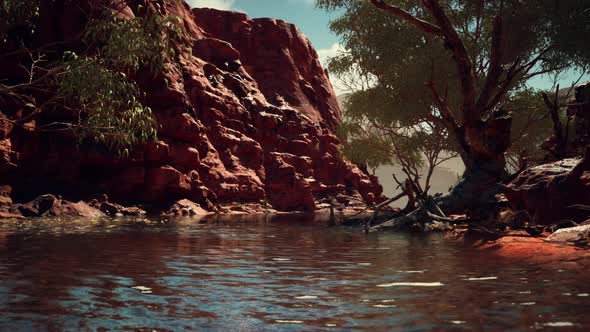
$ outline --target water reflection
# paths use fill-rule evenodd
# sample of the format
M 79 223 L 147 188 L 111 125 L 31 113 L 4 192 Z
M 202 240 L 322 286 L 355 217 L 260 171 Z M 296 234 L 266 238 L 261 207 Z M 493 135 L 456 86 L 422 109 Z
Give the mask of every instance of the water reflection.
M 171 330 L 279 331 L 290 330 L 366 331 L 417 330 L 522 330 L 535 329 L 586 330 L 590 325 L 590 298 L 582 296 L 590 292 L 590 287 L 583 276 L 565 271 L 551 271 L 503 260 L 448 243 L 438 236 L 414 236 L 395 234 L 364 235 L 357 230 L 328 227 L 319 219 L 302 216 L 244 216 L 230 218 L 216 217 L 199 220 L 122 220 L 58 221 L 0 225 L 0 330 Z

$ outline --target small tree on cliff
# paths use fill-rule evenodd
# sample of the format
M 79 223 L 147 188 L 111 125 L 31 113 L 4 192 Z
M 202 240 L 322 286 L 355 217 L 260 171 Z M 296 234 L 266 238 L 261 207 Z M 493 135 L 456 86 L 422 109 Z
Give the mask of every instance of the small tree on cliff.
M 37 130 L 50 131 L 72 130 L 81 140 L 89 139 L 106 145 L 110 148 L 126 155 L 133 145 L 155 138 L 156 134 L 156 122 L 151 110 L 142 101 L 144 93 L 133 78 L 141 71 L 156 73 L 164 68 L 166 58 L 175 55 L 171 40 L 183 38 L 177 18 L 165 14 L 160 1 L 148 1 L 142 10 L 145 15 L 131 18 L 120 15 L 131 1 L 102 0 L 81 2 L 71 1 L 33 0 L 29 1 L 11 0 L 0 0 L 0 61 L 17 64 L 21 69 L 16 75 L 5 77 L 0 73 L 0 108 L 6 116 L 10 114 L 9 108 L 24 108 L 26 114 L 18 120 L 2 119 L 16 125 L 31 127 L 28 123 L 47 112 L 63 114 L 64 121 L 45 123 Z M 56 40 L 46 43 L 40 42 L 38 27 L 40 19 L 50 20 L 51 12 L 62 10 L 64 6 L 79 6 L 86 14 L 86 21 L 76 36 L 67 40 Z
M 338 74 L 354 71 L 370 76 L 374 83 L 372 88 L 387 91 L 383 95 L 393 103 L 398 102 L 404 106 L 395 109 L 401 119 L 418 117 L 446 128 L 454 142 L 454 146 L 464 162 L 466 170 L 462 180 L 448 194 L 438 198 L 435 203 L 447 212 L 460 212 L 477 207 L 494 192 L 495 185 L 505 174 L 505 154 L 511 143 L 511 119 L 506 103 L 509 97 L 533 77 L 566 68 L 579 67 L 588 62 L 589 51 L 583 40 L 587 38 L 589 1 L 555 1 L 531 0 L 527 1 L 483 0 L 472 1 L 462 0 L 385 1 L 381 0 L 316 0 L 319 6 L 328 10 L 343 10 L 343 15 L 332 23 L 332 29 L 341 36 L 346 51 L 332 61 L 330 68 Z

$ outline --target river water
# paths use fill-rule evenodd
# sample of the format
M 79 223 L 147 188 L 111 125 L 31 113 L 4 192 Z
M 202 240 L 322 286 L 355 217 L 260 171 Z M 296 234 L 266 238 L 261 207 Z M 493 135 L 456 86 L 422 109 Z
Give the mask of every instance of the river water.
M 462 247 L 437 235 L 373 234 L 366 236 L 358 229 L 335 227 L 302 216 L 250 217 L 201 220 L 178 220 L 173 223 L 159 220 L 111 221 L 50 220 L 0 224 L 0 331 L 186 331 L 451 331 L 590 330 L 590 287 L 587 274 L 541 267 L 495 257 L 488 253 Z

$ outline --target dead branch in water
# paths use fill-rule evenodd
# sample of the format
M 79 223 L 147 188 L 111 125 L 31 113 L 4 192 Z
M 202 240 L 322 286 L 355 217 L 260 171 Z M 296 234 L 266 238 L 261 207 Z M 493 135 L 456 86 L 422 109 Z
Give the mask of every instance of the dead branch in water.
M 568 208 L 573 209 L 583 210 L 586 211 L 590 211 L 590 206 L 588 205 L 576 204 L 574 205 L 568 206 Z
M 377 217 L 381 209 L 386 206 L 398 200 L 407 195 L 406 191 L 404 190 L 405 191 L 396 196 L 375 206 L 374 209 L 373 216 L 365 223 L 364 228 L 365 233 L 368 233 L 369 229 L 370 229 L 373 222 Z

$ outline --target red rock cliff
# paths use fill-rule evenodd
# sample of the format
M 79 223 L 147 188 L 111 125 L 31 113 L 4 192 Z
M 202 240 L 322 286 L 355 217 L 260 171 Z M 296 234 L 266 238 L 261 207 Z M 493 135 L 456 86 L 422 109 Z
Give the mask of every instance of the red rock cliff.
M 140 74 L 135 78 L 147 92 L 147 102 L 155 112 L 159 125 L 159 141 L 135 149 L 131 157 L 123 160 L 99 147 L 86 145 L 77 147 L 69 135 L 35 131 L 35 127 L 54 119 L 42 117 L 31 123 L 29 129 L 17 127 L 3 121 L 0 131 L 0 183 L 12 185 L 15 195 L 23 197 L 50 192 L 72 195 L 90 195 L 106 193 L 118 200 L 163 203 L 186 197 L 198 203 L 211 210 L 217 202 L 268 202 L 278 210 L 313 210 L 321 203 L 334 199 L 351 204 L 372 203 L 381 196 L 381 188 L 374 178 L 363 173 L 355 166 L 340 157 L 338 138 L 333 134 L 341 116 L 333 89 L 313 47 L 306 37 L 293 25 L 274 19 L 249 19 L 245 14 L 207 9 L 192 9 L 185 5 L 168 6 L 168 11 L 180 17 L 192 40 L 192 54 L 184 51 L 165 76 L 169 84 L 162 84 Z M 46 42 L 65 38 L 77 29 L 66 25 L 63 17 L 77 15 L 65 10 L 41 18 L 55 35 L 44 36 Z M 14 120 L 23 116 L 16 109 L 0 115 Z M 124 15 L 134 15 L 132 8 L 126 8 Z

